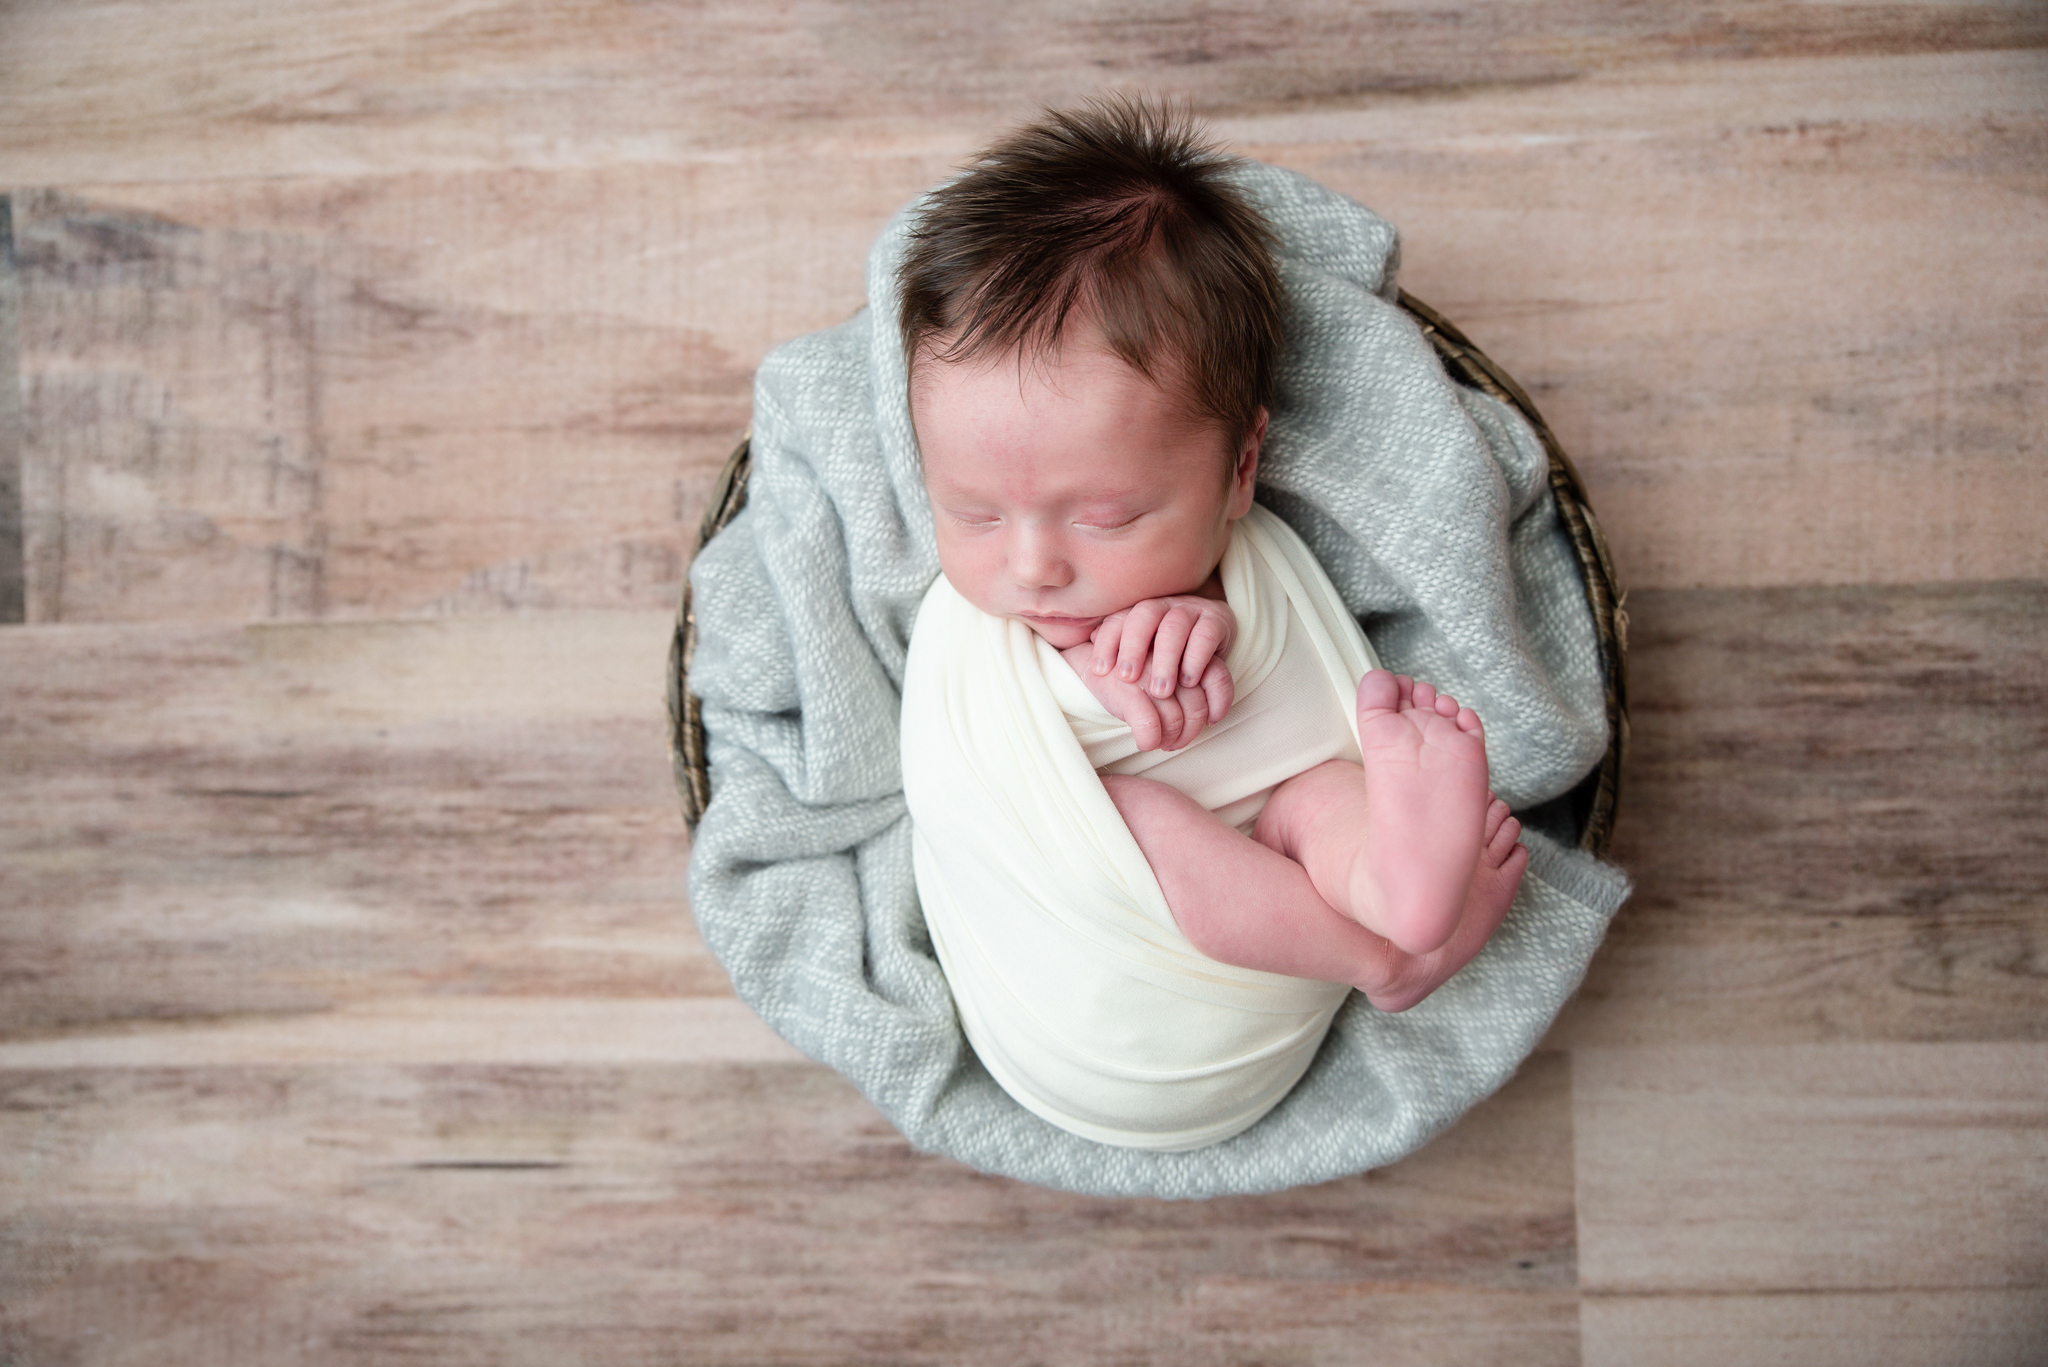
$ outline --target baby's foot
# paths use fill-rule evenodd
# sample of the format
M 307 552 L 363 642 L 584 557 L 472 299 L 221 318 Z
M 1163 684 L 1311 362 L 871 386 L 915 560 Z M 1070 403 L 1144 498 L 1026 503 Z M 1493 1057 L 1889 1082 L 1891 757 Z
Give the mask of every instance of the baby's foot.
M 1483 854 L 1497 831 L 1492 820 L 1483 729 L 1477 715 L 1427 683 L 1375 669 L 1361 680 L 1356 701 L 1368 814 L 1363 848 L 1351 871 L 1349 905 L 1341 908 L 1409 954 L 1427 954 L 1445 945 L 1459 925 Z
M 1356 984 L 1377 1009 L 1391 1012 L 1402 1011 L 1419 1003 L 1468 963 L 1494 934 L 1510 908 L 1528 862 L 1528 850 L 1519 843 L 1521 827 L 1504 802 L 1490 796 L 1478 866 L 1473 870 L 1456 931 L 1441 949 L 1424 956 L 1389 956 L 1374 980 Z

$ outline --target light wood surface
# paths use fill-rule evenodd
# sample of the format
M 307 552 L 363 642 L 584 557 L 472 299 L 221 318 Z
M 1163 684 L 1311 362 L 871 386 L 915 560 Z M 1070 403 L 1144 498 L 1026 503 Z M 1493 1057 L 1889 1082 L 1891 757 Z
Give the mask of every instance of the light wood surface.
M 0 764 L 0 1364 L 711 1363 L 2040 1364 L 2048 1354 L 2048 536 L 2048 11 L 2033 3 L 1478 4 L 1066 5 L 359 0 L 330 6 L 41 0 L 0 5 L 0 179 L 13 251 L 0 254 L 0 622 Z M 1638 884 L 1579 995 L 1507 1090 L 1388 1170 L 1271 1197 L 1184 1204 L 1068 1198 L 914 1153 L 842 1079 L 798 1057 L 745 1010 L 691 925 L 661 708 L 666 629 L 709 482 L 748 420 L 751 374 L 769 347 L 860 306 L 864 252 L 889 215 L 1017 117 L 1107 87 L 1184 96 L 1233 148 L 1306 171 L 1403 228 L 1404 279 L 1527 385 L 1582 470 L 1629 584 L 1635 738 L 1614 851 Z

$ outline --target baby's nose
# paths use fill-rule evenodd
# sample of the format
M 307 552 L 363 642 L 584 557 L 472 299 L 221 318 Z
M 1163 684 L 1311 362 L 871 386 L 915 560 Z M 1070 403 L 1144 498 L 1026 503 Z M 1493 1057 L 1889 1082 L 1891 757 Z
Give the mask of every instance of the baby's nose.
M 1058 588 L 1073 582 L 1072 569 L 1056 538 L 1043 530 L 1024 528 L 1019 531 L 1013 544 L 1010 560 L 1011 574 L 1020 585 L 1030 588 Z

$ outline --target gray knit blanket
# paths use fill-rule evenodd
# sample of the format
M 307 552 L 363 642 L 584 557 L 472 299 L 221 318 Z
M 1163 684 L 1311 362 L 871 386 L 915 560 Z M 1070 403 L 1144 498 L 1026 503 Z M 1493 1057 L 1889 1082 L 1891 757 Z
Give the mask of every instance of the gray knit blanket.
M 939 569 L 908 416 L 896 320 L 896 274 L 916 203 L 887 226 L 867 262 L 869 307 L 844 325 L 794 340 L 766 358 L 757 377 L 748 507 L 699 553 L 690 571 L 699 636 L 689 684 L 701 699 L 713 797 L 693 840 L 689 890 L 699 927 L 744 1000 L 797 1049 L 843 1073 L 916 1145 L 990 1172 L 1080 1193 L 1189 1197 L 1274 1190 L 1384 1166 L 1424 1143 L 1511 1076 L 1574 989 L 1629 885 L 1621 871 L 1530 827 L 1530 867 L 1506 923 L 1476 959 L 1419 1007 L 1386 1015 L 1353 994 L 1301 1083 L 1264 1119 L 1233 1139 L 1188 1153 L 1158 1153 L 1095 1144 L 1045 1123 L 1002 1093 L 967 1046 L 918 906 L 899 765 L 900 688 L 915 611 Z M 1388 667 L 1436 682 L 1484 717 L 1494 789 L 1519 811 L 1564 794 L 1599 761 L 1607 742 L 1599 648 L 1575 557 L 1553 507 L 1541 442 L 1512 409 L 1452 382 L 1395 298 L 1396 232 L 1356 203 L 1280 168 L 1247 163 L 1238 180 L 1273 222 L 1290 309 L 1288 346 L 1261 466 L 1259 498 L 1307 540 Z

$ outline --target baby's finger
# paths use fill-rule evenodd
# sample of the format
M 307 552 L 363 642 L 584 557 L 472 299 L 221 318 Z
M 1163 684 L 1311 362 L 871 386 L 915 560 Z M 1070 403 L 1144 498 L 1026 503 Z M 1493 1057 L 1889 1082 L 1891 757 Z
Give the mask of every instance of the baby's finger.
M 1163 747 L 1169 750 L 1183 748 L 1193 742 L 1206 727 L 1210 720 L 1207 696 L 1201 689 L 1181 688 L 1176 690 L 1174 701 L 1181 709 L 1182 724 L 1179 736 L 1174 742 Z
M 1177 688 L 1185 685 L 1183 657 L 1191 633 L 1197 625 L 1194 612 L 1187 608 L 1176 606 L 1165 613 L 1152 640 L 1150 674 L 1146 688 L 1156 699 L 1171 696 Z
M 1206 695 L 1209 720 L 1213 723 L 1225 719 L 1234 700 L 1234 680 L 1228 668 L 1221 659 L 1211 659 L 1201 677 L 1200 690 Z
M 1118 653 L 1116 675 L 1124 681 L 1135 684 L 1142 678 L 1147 655 L 1165 607 L 1156 600 L 1145 600 L 1126 610 L 1121 627 L 1121 644 Z
M 1178 698 L 1150 699 L 1157 711 L 1160 732 L 1158 741 L 1152 746 L 1141 745 L 1141 749 L 1157 748 L 1167 750 L 1178 749 L 1187 742 L 1184 735 L 1185 713 Z
M 1120 612 L 1104 618 L 1091 635 L 1093 650 L 1090 666 L 1092 672 L 1099 677 L 1108 675 L 1115 662 L 1118 645 L 1122 638 L 1122 626 L 1125 614 Z
M 1134 743 L 1140 752 L 1161 748 L 1166 732 L 1159 707 L 1152 698 L 1134 689 L 1130 704 L 1125 708 L 1124 719 L 1131 729 Z
M 1231 634 L 1229 622 L 1219 613 L 1203 613 L 1192 629 L 1181 657 L 1181 682 L 1188 687 L 1197 686 L 1203 678 L 1210 662 L 1228 652 Z

